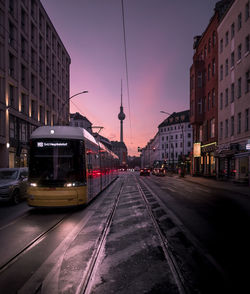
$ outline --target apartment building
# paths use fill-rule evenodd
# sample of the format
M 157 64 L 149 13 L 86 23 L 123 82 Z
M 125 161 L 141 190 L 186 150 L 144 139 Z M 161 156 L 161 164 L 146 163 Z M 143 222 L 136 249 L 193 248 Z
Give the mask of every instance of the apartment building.
M 0 167 L 27 166 L 28 143 L 30 135 L 35 128 L 42 125 L 68 124 L 69 120 L 69 77 L 70 57 L 47 14 L 39 0 L 0 0 Z
M 194 47 L 193 63 L 190 69 L 190 121 L 193 127 L 194 146 L 192 162 L 192 173 L 197 175 L 212 176 L 216 176 L 216 164 L 215 155 L 218 143 L 218 42 L 217 29 L 219 22 L 227 7 L 230 5 L 231 1 L 226 1 L 224 0 L 217 3 L 214 10 L 214 13 L 208 25 L 202 35 L 194 38 Z
M 219 80 L 218 84 L 219 100 L 218 116 L 219 126 L 218 149 L 218 163 L 217 165 L 218 175 L 229 178 L 234 178 L 237 180 L 249 181 L 250 161 L 250 0 L 235 0 L 221 21 L 218 27 L 219 52 L 218 56 L 219 68 Z
M 174 112 L 158 126 L 159 134 L 159 156 L 158 160 L 166 160 L 170 169 L 176 170 L 181 161 L 185 161 L 188 165 L 190 154 L 193 148 L 193 132 L 192 127 L 190 124 L 189 113 L 191 112 L 188 110 L 178 112 Z
M 160 143 L 159 136 L 159 132 L 157 132 L 155 136 L 147 143 L 145 147 L 140 150 L 140 147 L 139 150 L 141 153 L 141 167 L 153 167 L 154 162 L 159 160 L 160 156 L 160 152 L 159 143 Z

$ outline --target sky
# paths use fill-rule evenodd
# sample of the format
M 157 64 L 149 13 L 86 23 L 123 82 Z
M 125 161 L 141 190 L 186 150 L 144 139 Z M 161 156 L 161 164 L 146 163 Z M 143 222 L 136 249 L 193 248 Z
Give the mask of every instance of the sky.
M 120 122 L 118 118 L 121 100 L 121 79 L 123 84 L 123 104 L 126 117 L 123 123 L 124 141 L 128 149 L 128 155 L 138 156 L 137 147 L 144 147 L 150 139 L 154 137 L 158 130 L 158 125 L 168 116 L 159 111 L 171 113 L 189 109 L 189 70 L 192 63 L 193 51 L 193 37 L 203 33 L 212 17 L 217 0 L 124 0 L 124 14 L 126 38 L 128 78 L 127 84 L 121 0 L 40 0 L 71 58 L 70 73 L 70 96 L 83 91 L 89 91 L 71 99 L 70 108 L 71 113 L 79 112 L 88 118 L 94 126 L 103 126 L 100 134 L 114 141 L 120 141 Z

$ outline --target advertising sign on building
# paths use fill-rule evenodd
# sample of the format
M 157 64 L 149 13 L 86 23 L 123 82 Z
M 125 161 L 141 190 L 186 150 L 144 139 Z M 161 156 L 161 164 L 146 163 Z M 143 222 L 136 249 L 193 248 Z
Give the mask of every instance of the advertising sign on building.
M 193 156 L 196 157 L 200 157 L 201 155 L 201 143 L 194 143 L 193 146 Z

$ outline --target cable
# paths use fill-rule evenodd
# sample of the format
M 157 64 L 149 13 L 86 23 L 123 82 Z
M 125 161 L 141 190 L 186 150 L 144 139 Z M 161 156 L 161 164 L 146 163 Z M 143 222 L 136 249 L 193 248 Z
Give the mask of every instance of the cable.
M 128 96 L 128 103 L 129 113 L 130 131 L 130 140 L 132 143 L 132 134 L 131 119 L 130 102 L 129 82 L 128 71 L 127 51 L 126 40 L 125 20 L 124 13 L 124 7 L 123 0 L 121 0 L 122 11 L 123 29 L 124 48 L 125 59 L 126 73 L 127 90 Z

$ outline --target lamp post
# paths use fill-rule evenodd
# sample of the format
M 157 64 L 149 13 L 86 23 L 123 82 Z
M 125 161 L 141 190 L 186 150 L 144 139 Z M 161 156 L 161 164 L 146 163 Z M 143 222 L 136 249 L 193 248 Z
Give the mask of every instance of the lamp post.
M 82 94 L 88 93 L 89 92 L 85 90 L 83 91 L 82 91 L 73 95 L 69 97 L 66 103 L 63 103 L 62 107 L 64 108 L 65 104 L 69 101 L 74 97 L 79 95 Z M 72 102 L 76 107 L 78 106 L 76 105 Z
M 88 93 L 88 91 L 83 91 L 81 92 L 80 92 L 76 94 L 75 94 L 68 98 L 68 100 L 69 100 L 76 96 L 81 94 Z
M 182 125 L 180 121 L 178 122 L 181 128 L 182 134 L 182 156 L 184 156 L 184 138 L 183 123 Z M 160 112 L 168 115 L 170 116 L 173 115 L 165 111 L 160 111 Z M 174 157 L 174 154 L 173 155 Z

